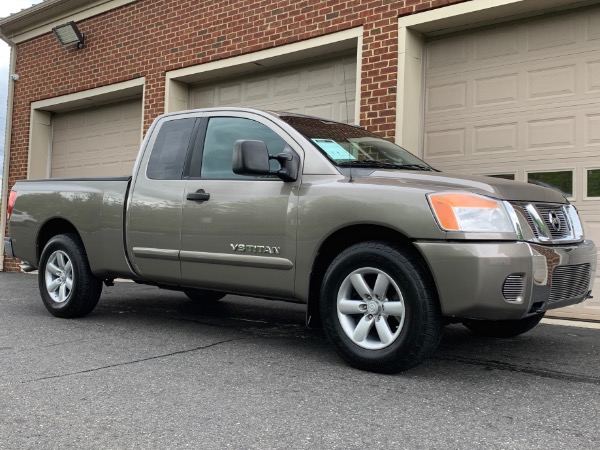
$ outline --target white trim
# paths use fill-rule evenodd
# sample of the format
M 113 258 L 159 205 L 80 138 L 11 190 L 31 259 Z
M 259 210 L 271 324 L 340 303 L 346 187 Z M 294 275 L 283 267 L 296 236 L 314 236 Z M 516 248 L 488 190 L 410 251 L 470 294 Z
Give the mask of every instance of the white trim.
M 473 0 L 435 9 L 399 18 L 399 26 L 409 28 L 424 34 L 439 34 L 487 25 L 541 14 L 552 10 L 556 11 L 586 6 L 597 3 L 597 1 L 589 0 Z
M 325 35 L 315 38 L 263 50 L 207 63 L 171 71 L 166 74 L 166 80 L 178 79 L 186 82 L 185 78 L 200 74 L 204 74 L 204 78 L 210 78 L 211 72 L 218 72 L 228 68 L 238 68 L 231 73 L 244 69 L 243 64 L 254 64 L 258 62 L 263 66 L 276 65 L 280 65 L 284 60 L 280 57 L 288 56 L 287 60 L 291 61 L 299 59 L 294 54 L 307 52 L 307 56 L 311 56 L 308 52 L 312 54 L 323 54 L 318 48 L 358 38 L 363 35 L 363 27 L 358 27 L 339 32 Z M 312 52 L 309 50 L 317 50 Z
M 549 310 L 545 318 L 541 322 L 542 324 L 555 325 L 570 327 L 574 327 L 592 329 L 600 329 L 600 323 L 594 322 L 589 322 L 573 320 L 568 320 L 568 315 L 566 319 L 550 318 L 550 316 L 556 317 L 560 314 L 564 316 L 564 310 Z M 578 316 L 580 317 L 583 315 L 579 314 Z M 592 316 L 590 313 L 590 318 Z
M 189 93 L 189 83 L 211 80 L 256 71 L 257 66 L 273 68 L 300 60 L 345 50 L 357 48 L 357 79 L 356 120 L 359 120 L 360 104 L 360 91 L 362 63 L 362 47 L 363 27 L 359 27 L 333 33 L 307 40 L 254 52 L 225 59 L 188 67 L 167 72 L 165 78 L 165 112 L 175 112 L 189 108 L 189 100 L 185 90 Z
M 360 34 L 358 38 L 356 53 L 356 74 L 355 97 L 355 102 L 354 123 L 360 126 L 361 91 L 362 79 L 362 60 L 363 38 L 363 30 L 361 26 L 360 30 Z
M 111 94 L 119 93 L 122 95 L 124 91 L 139 92 L 143 92 L 137 88 L 145 86 L 145 78 L 142 77 L 127 81 L 104 86 L 48 99 L 32 102 L 31 109 L 36 110 L 57 111 L 78 109 L 95 106 L 98 102 L 106 98 L 117 97 Z
M 583 169 L 583 188 L 582 199 L 585 200 L 596 201 L 600 200 L 600 196 L 588 196 L 588 172 L 592 170 L 600 170 L 600 166 L 584 166 Z
M 27 26 L 15 33 L 10 34 L 6 32 L 7 37 L 17 44 L 51 32 L 53 28 L 68 21 L 73 21 L 78 22 L 94 16 L 99 15 L 137 1 L 138 0 L 96 0 L 85 5 L 70 11 L 68 10 L 60 14 L 47 19 L 43 22 L 32 26 Z M 28 15 L 40 14 L 39 11 L 48 6 L 44 2 L 31 8 L 22 14 L 16 13 L 20 16 L 13 19 L 17 20 Z M 3 20 L 10 23 L 11 16 Z M 85 34 L 85 27 L 80 30 Z M 8 23 L 3 26 L 7 27 Z

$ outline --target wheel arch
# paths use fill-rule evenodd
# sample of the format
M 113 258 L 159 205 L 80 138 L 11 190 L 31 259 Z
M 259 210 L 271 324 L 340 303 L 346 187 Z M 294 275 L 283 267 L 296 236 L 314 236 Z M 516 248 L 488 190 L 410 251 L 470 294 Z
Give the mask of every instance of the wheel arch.
M 69 221 L 63 218 L 52 218 L 45 222 L 40 229 L 38 233 L 36 245 L 36 265 L 39 266 L 40 259 L 45 246 L 54 236 L 61 234 L 76 234 L 81 240 L 81 236 L 76 227 Z
M 438 290 L 430 268 L 426 260 L 414 244 L 412 240 L 402 233 L 394 229 L 380 225 L 370 224 L 359 224 L 345 227 L 337 230 L 331 234 L 321 243 L 314 259 L 310 274 L 309 293 L 307 308 L 307 324 L 312 327 L 320 327 L 319 305 L 323 276 L 330 264 L 341 251 L 357 243 L 369 241 L 376 241 L 389 242 L 401 246 L 419 260 L 427 272 L 436 294 L 438 294 Z

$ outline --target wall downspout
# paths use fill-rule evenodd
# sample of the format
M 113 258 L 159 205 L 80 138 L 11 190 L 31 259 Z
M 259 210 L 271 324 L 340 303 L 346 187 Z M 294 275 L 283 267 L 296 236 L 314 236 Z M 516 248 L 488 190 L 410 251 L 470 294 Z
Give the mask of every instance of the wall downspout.
M 9 70 L 8 89 L 6 117 L 6 129 L 4 149 L 4 158 L 1 193 L 0 202 L 1 206 L 0 217 L 0 229 L 2 229 L 2 239 L 0 239 L 0 271 L 4 271 L 4 239 L 6 227 L 7 203 L 8 199 L 9 167 L 11 147 L 12 124 L 14 101 L 14 82 L 10 76 L 16 73 L 16 64 L 17 46 L 9 39 L 0 32 L 0 38 L 8 44 L 11 48 L 11 54 Z

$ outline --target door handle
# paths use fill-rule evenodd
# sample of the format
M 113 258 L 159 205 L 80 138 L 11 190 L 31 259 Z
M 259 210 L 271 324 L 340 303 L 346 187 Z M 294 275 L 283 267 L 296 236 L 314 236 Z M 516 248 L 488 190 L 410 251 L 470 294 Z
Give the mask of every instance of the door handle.
M 206 201 L 210 199 L 210 195 L 209 193 L 205 193 L 204 190 L 200 189 L 194 193 L 188 193 L 186 197 L 188 199 L 186 200 L 197 201 Z

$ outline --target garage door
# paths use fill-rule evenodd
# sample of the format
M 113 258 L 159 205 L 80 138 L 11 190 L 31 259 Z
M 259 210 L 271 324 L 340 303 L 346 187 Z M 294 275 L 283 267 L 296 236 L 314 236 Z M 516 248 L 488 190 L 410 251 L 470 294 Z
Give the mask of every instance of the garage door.
M 356 63 L 354 55 L 317 62 L 310 62 L 292 68 L 288 68 L 241 77 L 220 83 L 195 87 L 191 91 L 191 104 L 195 108 L 218 106 L 239 106 L 299 113 L 345 122 L 347 117 L 354 123 L 355 92 L 356 80 Z
M 142 104 L 140 99 L 126 102 L 53 115 L 53 128 L 51 174 L 51 178 L 109 176 L 130 175 L 138 152 L 141 138 Z
M 535 180 L 559 186 L 577 207 L 586 223 L 588 235 L 600 245 L 600 8 L 594 8 L 465 33 L 430 41 L 427 45 L 424 139 L 424 158 L 433 165 L 445 171 L 502 176 L 523 181 Z M 561 310 L 562 315 L 600 319 L 600 284 L 597 279 L 595 287 L 596 300 Z

